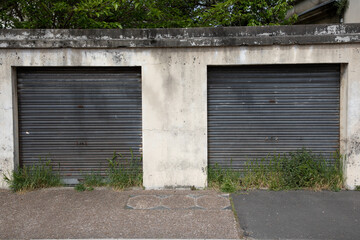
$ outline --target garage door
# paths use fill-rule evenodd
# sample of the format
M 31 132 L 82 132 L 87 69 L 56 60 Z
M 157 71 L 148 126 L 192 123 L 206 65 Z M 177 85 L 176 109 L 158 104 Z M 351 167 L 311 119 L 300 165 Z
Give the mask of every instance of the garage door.
M 107 166 L 107 159 L 112 157 L 114 150 L 129 157 L 131 147 L 136 155 L 140 154 L 142 139 L 141 81 L 141 68 L 135 67 L 133 68 L 19 68 L 17 74 L 19 137 L 19 151 L 20 163 L 26 166 L 30 166 L 39 162 L 39 159 L 51 159 L 55 169 L 59 169 L 63 177 L 69 179 L 77 179 L 93 171 L 104 172 Z
M 260 159 L 274 153 L 284 153 L 305 147 L 317 153 L 331 154 L 339 148 L 339 73 L 340 69 L 339 65 L 276 65 L 254 66 L 221 66 L 208 68 L 208 156 L 210 165 L 217 163 L 222 166 L 242 169 L 247 161 L 253 159 Z

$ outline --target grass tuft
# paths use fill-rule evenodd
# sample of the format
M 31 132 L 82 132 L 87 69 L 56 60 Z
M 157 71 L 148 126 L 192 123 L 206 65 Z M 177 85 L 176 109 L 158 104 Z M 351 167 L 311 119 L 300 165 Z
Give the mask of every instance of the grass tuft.
M 143 177 L 142 172 L 142 157 L 136 157 L 130 148 L 130 157 L 126 158 L 121 154 L 114 152 L 112 158 L 108 160 L 108 169 L 105 176 L 103 176 L 97 172 L 93 172 L 84 176 L 83 182 L 75 186 L 75 190 L 80 191 L 90 191 L 94 190 L 94 187 L 109 186 L 118 189 L 122 189 L 130 187 L 141 186 Z M 24 166 L 19 168 L 11 173 L 10 176 L 3 175 L 4 179 L 9 185 L 13 192 L 22 191 L 27 191 L 42 188 L 54 187 L 63 185 L 59 174 L 54 173 L 51 165 L 51 161 L 44 162 L 40 159 L 39 163 L 30 167 Z
M 342 156 L 337 153 L 333 155 L 334 160 L 332 164 L 328 161 L 320 154 L 315 154 L 305 149 L 301 149 L 284 155 L 274 155 L 265 159 L 251 161 L 247 163 L 245 170 L 241 171 L 226 169 L 222 169 L 217 165 L 208 169 L 208 175 L 209 187 L 219 189 L 224 192 L 234 192 L 239 190 L 256 189 L 282 190 L 299 189 L 326 190 L 338 191 L 343 188 Z
M 53 172 L 50 160 L 43 162 L 40 158 L 39 164 L 35 165 L 31 167 L 24 166 L 17 169 L 12 172 L 9 176 L 3 175 L 4 179 L 9 185 L 10 189 L 15 192 L 20 191 L 27 191 L 42 188 L 47 188 L 51 187 L 62 186 L 61 180 L 59 175 Z
M 106 183 L 106 179 L 99 173 L 95 172 L 91 172 L 93 173 L 84 176 L 84 179 L 83 184 L 88 187 L 99 187 L 104 186 L 108 183 Z
M 87 187 L 82 183 L 78 184 L 73 188 L 77 191 L 80 192 L 82 192 L 87 190 Z
M 85 175 L 83 181 L 75 186 L 75 190 L 80 192 L 85 191 L 90 191 L 94 190 L 94 187 L 99 187 L 108 185 L 106 180 L 100 173 L 96 172 L 93 172 L 90 174 Z
M 209 167 L 208 170 L 208 183 L 210 188 L 220 189 L 224 192 L 233 192 L 239 189 L 238 188 L 238 187 L 240 179 L 240 172 L 234 170 L 228 169 L 224 169 L 220 168 L 216 163 L 215 167 Z
M 93 172 L 90 174 L 84 176 L 84 180 L 79 184 L 75 186 L 75 190 L 80 191 L 90 191 L 94 189 L 94 187 L 108 186 L 112 187 L 116 189 L 124 189 L 130 187 L 142 186 L 142 181 L 143 177 L 142 172 L 142 158 L 134 155 L 132 150 L 130 148 L 130 157 L 128 158 L 124 157 L 122 154 L 114 152 L 114 153 L 111 159 L 108 159 L 108 169 L 105 176 L 103 176 L 99 173 Z
M 123 155 L 115 152 L 114 153 L 112 158 L 108 160 L 109 165 L 108 174 L 108 185 L 117 189 L 123 189 L 129 187 L 142 186 L 143 175 L 142 172 L 142 157 L 135 157 L 132 150 L 130 148 L 130 159 L 126 159 Z

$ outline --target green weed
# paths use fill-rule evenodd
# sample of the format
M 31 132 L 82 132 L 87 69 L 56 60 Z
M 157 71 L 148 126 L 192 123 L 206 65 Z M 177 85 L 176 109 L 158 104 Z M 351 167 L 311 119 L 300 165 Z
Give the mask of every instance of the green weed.
M 122 189 L 130 187 L 138 186 L 142 186 L 142 157 L 136 157 L 130 148 L 130 156 L 131 157 L 127 158 L 123 155 L 119 153 L 114 152 L 112 158 L 108 159 L 108 168 L 104 176 L 99 173 L 95 172 L 84 176 L 84 180 L 79 184 L 75 186 L 75 190 L 80 191 L 90 191 L 94 189 L 94 187 L 108 186 L 112 187 L 116 189 Z
M 106 178 L 101 175 L 102 174 L 95 172 L 91 172 L 93 173 L 84 176 L 84 179 L 83 184 L 88 187 L 99 187 L 104 186 L 108 183 L 107 182 Z
M 234 192 L 239 189 L 237 187 L 239 184 L 240 176 L 240 172 L 234 170 L 228 169 L 224 169 L 220 168 L 216 163 L 215 167 L 209 167 L 208 170 L 208 183 L 210 188 L 213 188 L 220 189 L 225 192 Z
M 142 158 L 134 155 L 132 150 L 130 148 L 130 158 L 126 158 L 122 155 L 114 152 L 112 159 L 108 159 L 108 168 L 106 176 L 102 176 L 100 173 L 92 172 L 91 174 L 85 175 L 83 181 L 79 184 L 75 186 L 75 190 L 80 191 L 90 191 L 94 189 L 94 187 L 109 186 L 119 189 L 135 186 L 142 186 Z M 54 187 L 63 185 L 59 174 L 54 173 L 51 163 L 51 161 L 42 162 L 40 158 L 39 163 L 30 167 L 24 166 L 19 168 L 11 173 L 10 176 L 3 175 L 4 179 L 9 185 L 14 192 L 19 191 L 25 191 L 43 188 Z
M 246 168 L 242 171 L 238 171 L 229 169 L 222 169 L 217 165 L 209 168 L 208 175 L 209 187 L 217 188 L 225 192 L 232 192 L 240 190 L 253 189 L 260 189 L 264 188 L 272 190 L 305 189 L 321 190 L 324 189 L 338 191 L 343 187 L 342 157 L 338 153 L 333 156 L 334 160 L 332 164 L 328 161 L 320 154 L 315 154 L 305 149 L 302 149 L 297 151 L 282 155 L 274 155 L 265 159 L 251 161 L 246 164 Z
M 360 186 L 356 186 L 355 189 L 355 191 L 360 191 Z
M 80 192 L 85 191 L 90 191 L 94 190 L 94 187 L 99 187 L 108 185 L 107 184 L 107 179 L 102 176 L 101 175 L 100 173 L 96 172 L 92 172 L 92 173 L 85 175 L 83 180 L 82 182 L 75 186 L 75 190 Z
M 108 160 L 109 165 L 108 174 L 108 185 L 117 189 L 122 189 L 133 186 L 142 186 L 143 175 L 142 174 L 142 157 L 135 157 L 132 150 L 130 148 L 130 158 L 126 159 L 123 155 L 115 152 L 114 153 L 112 158 Z
M 44 162 L 40 159 L 39 163 L 30 167 L 24 166 L 17 169 L 12 172 L 9 176 L 3 175 L 4 179 L 9 185 L 10 189 L 15 192 L 20 191 L 25 191 L 43 188 L 62 186 L 61 180 L 59 174 L 54 173 L 51 164 L 50 160 Z
M 82 192 L 87 190 L 87 187 L 82 183 L 78 184 L 73 188 L 77 191 Z

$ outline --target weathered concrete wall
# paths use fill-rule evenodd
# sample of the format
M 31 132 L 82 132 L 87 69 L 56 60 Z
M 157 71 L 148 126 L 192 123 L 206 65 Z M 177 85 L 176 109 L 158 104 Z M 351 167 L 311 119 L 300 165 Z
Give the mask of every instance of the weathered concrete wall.
M 193 186 L 201 188 L 206 186 L 207 148 L 207 65 L 275 64 L 318 63 L 343 63 L 343 72 L 341 82 L 341 150 L 347 154 L 348 158 L 345 164 L 347 187 L 351 189 L 360 184 L 360 60 L 360 45 L 357 41 L 357 34 L 351 33 L 354 40 L 335 33 L 335 38 L 341 39 L 343 43 L 308 45 L 233 46 L 172 48 L 168 47 L 148 48 L 68 48 L 9 48 L 0 49 L 0 169 L 1 173 L 6 173 L 14 169 L 16 147 L 14 137 L 14 112 L 16 105 L 14 98 L 12 81 L 14 77 L 13 67 L 24 66 L 142 66 L 143 132 L 143 150 L 144 186 L 148 189 L 170 187 L 186 187 Z M 1 179 L 0 187 L 7 187 Z
M 360 23 L 360 1 L 358 0 L 350 0 L 349 3 L 349 5 L 345 12 L 344 17 L 344 23 Z
M 121 48 L 188 47 L 204 47 L 253 46 L 286 45 L 332 44 L 342 42 L 360 42 L 360 24 L 329 25 L 325 24 L 316 24 L 312 25 L 244 27 L 208 28 L 158 29 L 127 29 L 105 30 L 96 29 L 92 30 L 76 30 L 72 29 L 66 30 L 48 30 L 44 29 L 38 30 L 21 30 L 17 29 L 13 30 L 8 30 L 4 29 L 0 30 L 0 49 L 18 49 L 71 48 L 85 48 L 98 49 Z
M 299 0 L 301 1 L 296 1 L 295 6 L 291 9 L 288 11 L 287 16 L 292 16 L 290 15 L 296 14 L 298 15 L 308 10 L 312 9 L 317 6 L 318 6 L 327 2 L 329 0 Z

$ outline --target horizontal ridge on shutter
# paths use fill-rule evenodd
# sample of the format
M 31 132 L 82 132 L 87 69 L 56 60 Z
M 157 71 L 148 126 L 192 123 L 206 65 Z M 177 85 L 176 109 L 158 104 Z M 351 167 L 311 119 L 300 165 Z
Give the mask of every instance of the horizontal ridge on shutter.
M 265 158 L 274 154 L 281 154 L 300 149 L 304 146 L 316 153 L 322 153 L 328 156 L 339 149 L 340 77 L 340 66 L 336 64 L 291 64 L 282 65 L 252 65 L 230 66 L 208 66 L 208 157 L 210 165 L 218 164 L 224 168 L 243 169 L 247 161 Z
M 111 158 L 114 151 L 123 154 L 125 158 L 130 158 L 130 148 L 138 158 L 141 154 L 142 138 L 141 71 L 140 67 L 58 67 L 32 68 L 17 68 L 18 113 L 19 129 L 19 147 L 21 164 L 27 166 L 38 164 L 40 158 L 51 160 L 55 170 L 59 170 L 63 178 L 81 179 L 84 175 L 93 172 L 105 173 L 108 165 L 107 159 Z

